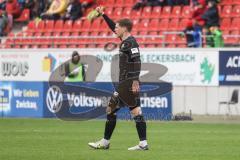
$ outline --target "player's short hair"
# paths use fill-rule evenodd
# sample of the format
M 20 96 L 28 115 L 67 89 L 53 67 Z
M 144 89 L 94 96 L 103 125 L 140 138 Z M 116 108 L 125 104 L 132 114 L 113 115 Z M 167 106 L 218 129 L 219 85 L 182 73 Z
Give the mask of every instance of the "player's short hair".
M 118 26 L 125 27 L 126 27 L 128 32 L 132 32 L 131 31 L 133 27 L 133 24 L 131 20 L 126 18 L 122 19 L 121 19 L 116 22 L 120 25 Z

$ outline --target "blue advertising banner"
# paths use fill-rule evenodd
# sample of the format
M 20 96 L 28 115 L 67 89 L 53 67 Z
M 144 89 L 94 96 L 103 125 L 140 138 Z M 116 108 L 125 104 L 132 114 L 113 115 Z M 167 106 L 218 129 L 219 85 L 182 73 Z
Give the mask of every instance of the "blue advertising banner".
M 240 51 L 220 51 L 219 62 L 219 84 L 222 85 L 240 85 Z
M 111 97 L 114 92 L 114 84 L 108 82 L 86 83 L 78 83 L 45 83 L 44 90 L 44 117 L 55 117 L 66 120 L 70 119 L 85 120 L 97 118 L 103 118 L 105 114 L 106 107 Z M 168 83 L 150 83 L 148 84 L 142 84 L 141 87 L 140 101 L 142 109 L 146 119 L 153 120 L 170 120 L 172 117 L 172 98 L 171 94 L 172 84 Z M 120 109 L 117 113 L 119 119 L 130 119 L 131 117 L 128 107 L 125 107 Z M 159 90 L 155 89 L 158 88 Z
M 87 83 L 88 82 L 60 83 L 34 82 L 22 82 L 18 81 L 14 82 L 4 81 L 0 83 L 0 115 L 3 117 L 37 117 L 35 118 L 52 117 L 67 120 L 86 120 L 98 118 L 104 118 L 106 115 L 106 108 L 114 92 L 115 84 L 107 82 Z M 172 84 L 168 83 L 144 83 L 141 85 L 140 102 L 141 106 L 146 119 L 151 120 L 170 120 L 172 117 L 172 95 L 171 97 Z M 119 119 L 130 119 L 131 117 L 128 107 L 122 107 L 117 113 Z
M 2 81 L 0 87 L 0 108 L 1 116 L 6 117 L 42 117 L 43 115 L 43 108 L 42 104 L 43 100 L 43 83 L 41 82 L 7 82 Z

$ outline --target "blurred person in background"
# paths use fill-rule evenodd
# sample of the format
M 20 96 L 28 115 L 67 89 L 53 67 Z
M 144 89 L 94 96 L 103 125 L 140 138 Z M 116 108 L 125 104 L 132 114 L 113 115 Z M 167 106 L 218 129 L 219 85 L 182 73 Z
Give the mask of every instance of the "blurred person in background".
M 35 16 L 36 15 L 33 9 L 35 7 L 35 3 L 34 0 L 25 0 L 25 4 L 24 7 L 25 9 L 29 9 L 30 11 L 30 17 L 32 20 L 33 16 Z
M 189 0 L 167 0 L 167 5 L 172 6 L 185 5 L 189 5 L 190 1 L 189 3 Z
M 202 37 L 201 39 L 202 33 L 201 35 L 202 31 L 202 28 L 196 25 L 194 26 L 192 22 L 190 20 L 189 23 L 188 22 L 186 29 L 182 32 L 185 33 L 181 36 L 184 36 L 185 35 L 187 42 L 187 47 L 192 48 L 197 48 L 202 46 Z
M 4 31 L 8 24 L 8 16 L 6 11 L 2 11 L 4 12 L 0 13 L 0 36 L 3 36 L 4 35 Z
M 49 8 L 46 12 L 41 14 L 41 18 L 44 19 L 55 20 L 60 19 L 62 15 L 64 15 L 66 10 L 68 6 L 68 0 L 53 0 Z
M 206 8 L 206 4 L 205 0 L 199 0 L 197 1 L 192 1 L 191 8 L 192 14 L 191 18 L 188 23 L 185 30 L 183 31 L 185 34 L 187 41 L 187 46 L 190 47 L 201 47 L 202 41 L 202 29 L 205 23 L 205 20 L 201 17 L 204 12 L 205 12 Z
M 34 4 L 33 10 L 34 16 L 39 17 L 40 17 L 42 13 L 46 12 L 49 8 L 51 4 L 52 0 L 34 0 L 35 6 Z
M 210 32 L 211 32 L 213 37 L 214 47 L 217 48 L 224 47 L 224 42 L 222 34 L 222 32 L 219 28 L 218 26 L 214 26 L 216 27 L 212 27 L 210 28 Z
M 216 2 L 213 0 L 209 0 L 211 1 L 208 1 L 207 9 L 206 10 L 201 16 L 202 20 L 203 18 L 206 23 L 205 22 L 205 26 L 208 28 L 209 28 L 213 26 L 219 26 L 220 24 L 220 18 L 218 8 Z
M 19 6 L 20 4 L 20 9 L 23 10 L 25 5 L 25 0 L 18 0 Z
M 19 17 L 21 13 L 21 9 L 19 4 L 17 0 L 7 0 L 6 6 L 6 10 L 7 14 L 13 16 L 11 17 L 15 18 Z
M 77 51 L 73 51 L 71 59 L 71 61 L 65 65 L 65 74 L 67 78 L 66 81 L 69 82 L 80 82 L 85 81 L 85 70 L 84 66 L 81 62 L 81 58 L 78 52 Z
M 67 10 L 65 14 L 62 18 L 64 20 L 75 20 L 81 17 L 82 17 L 82 8 L 81 4 L 79 0 L 70 0 L 69 5 L 67 8 Z
M 0 11 L 3 10 L 5 10 L 6 5 L 6 1 L 8 0 L 0 0 Z
M 202 16 L 206 9 L 206 4 L 205 0 L 199 0 L 195 3 L 193 3 L 193 5 L 191 7 L 192 12 L 192 16 L 190 17 L 192 17 L 193 25 L 198 25 L 203 27 L 205 23 L 205 20 L 200 16 Z
M 83 13 L 89 8 L 93 6 L 96 2 L 96 0 L 79 0 L 80 4 L 81 2 L 82 7 L 82 11 Z
M 166 5 L 166 0 L 138 0 L 136 4 L 132 7 L 133 10 L 137 10 L 146 6 L 162 6 Z
M 220 18 L 217 5 L 215 1 L 216 0 L 209 0 L 207 8 L 203 15 L 201 16 L 205 21 L 204 34 L 205 34 L 207 38 L 206 39 L 206 43 L 207 47 L 209 47 L 222 46 L 221 37 L 222 37 L 222 33 L 219 29 L 220 23 Z M 219 45 L 216 44 L 219 43 Z

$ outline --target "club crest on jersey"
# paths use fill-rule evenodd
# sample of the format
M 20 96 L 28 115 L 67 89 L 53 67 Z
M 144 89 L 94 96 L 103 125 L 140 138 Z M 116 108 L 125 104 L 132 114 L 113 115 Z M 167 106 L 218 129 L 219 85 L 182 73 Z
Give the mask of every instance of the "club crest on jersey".
M 131 50 L 132 54 L 134 54 L 139 53 L 139 49 L 137 48 L 132 48 Z

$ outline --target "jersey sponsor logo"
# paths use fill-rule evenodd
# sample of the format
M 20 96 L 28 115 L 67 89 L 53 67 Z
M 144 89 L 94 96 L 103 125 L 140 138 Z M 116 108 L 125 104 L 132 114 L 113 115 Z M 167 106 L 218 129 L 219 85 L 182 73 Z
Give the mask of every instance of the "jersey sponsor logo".
M 139 53 L 139 49 L 137 48 L 132 48 L 131 50 L 132 54 L 134 54 Z

